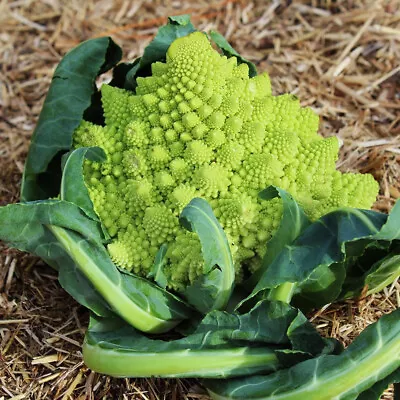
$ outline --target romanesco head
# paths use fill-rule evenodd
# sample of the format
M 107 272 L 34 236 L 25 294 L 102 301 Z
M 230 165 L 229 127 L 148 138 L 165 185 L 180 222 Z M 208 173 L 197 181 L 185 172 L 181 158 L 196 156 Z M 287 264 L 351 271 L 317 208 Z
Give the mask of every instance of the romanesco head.
M 318 118 L 310 109 L 300 107 L 298 99 L 291 95 L 272 96 L 268 74 L 262 74 L 250 79 L 246 63 L 238 65 L 235 57 L 227 58 L 214 50 L 205 34 L 196 32 L 174 41 L 169 48 L 165 63 L 157 62 L 152 65 L 152 76 L 138 79 L 136 93 L 105 85 L 101 89 L 105 121 L 104 128 L 84 121 L 74 134 L 75 146 L 101 146 L 108 157 L 104 163 L 86 161 L 84 169 L 85 178 L 95 209 L 113 239 L 107 248 L 115 263 L 142 276 L 147 276 L 161 243 L 168 243 L 166 274 L 173 289 L 182 289 L 202 273 L 201 246 L 195 234 L 186 231 L 178 225 L 178 215 L 193 197 L 202 197 L 209 201 L 229 240 L 239 279 L 243 276 L 243 269 L 256 270 L 267 249 L 266 244 L 279 226 L 283 208 L 279 199 L 260 200 L 257 195 L 259 191 L 272 184 L 289 191 L 313 220 L 340 206 L 369 208 L 376 198 L 378 186 L 370 175 L 343 174 L 334 169 L 338 153 L 337 138 L 324 139 L 317 134 Z

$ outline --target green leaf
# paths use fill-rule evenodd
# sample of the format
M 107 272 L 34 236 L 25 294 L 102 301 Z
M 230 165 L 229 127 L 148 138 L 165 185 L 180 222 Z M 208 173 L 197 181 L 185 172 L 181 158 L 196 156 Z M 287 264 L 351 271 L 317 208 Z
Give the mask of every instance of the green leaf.
M 380 400 L 383 393 L 388 387 L 392 383 L 396 383 L 400 382 L 400 368 L 399 368 L 384 379 L 376 383 L 370 388 L 364 392 L 362 392 L 355 400 Z M 395 392 L 394 400 L 397 400 Z
M 82 169 L 84 160 L 87 159 L 100 162 L 106 159 L 105 153 L 101 148 L 95 147 L 92 148 L 82 147 L 71 152 L 68 156 L 64 165 L 62 179 L 61 181 L 60 194 L 61 199 L 75 204 L 81 208 L 91 219 L 98 220 L 98 217 L 93 208 L 93 204 L 90 198 L 88 190 L 85 183 Z
M 140 62 L 140 58 L 136 58 L 134 62 L 130 63 L 119 63 L 113 70 L 113 77 L 109 84 L 111 86 L 120 88 L 124 89 L 125 87 L 126 79 L 127 75 L 131 70 L 133 68 Z
M 251 62 L 242 57 L 228 42 L 221 34 L 215 31 L 211 31 L 210 36 L 212 40 L 223 52 L 224 56 L 230 57 L 235 56 L 240 64 L 244 63 L 248 65 L 249 69 L 249 78 L 256 76 L 257 74 L 256 66 Z
M 156 283 L 159 286 L 163 289 L 167 289 L 166 288 L 168 284 L 168 280 L 167 276 L 163 273 L 163 268 L 166 262 L 167 245 L 163 244 L 160 248 L 156 255 L 153 267 L 149 274 L 148 273 L 147 278 L 153 279 Z
M 96 221 L 100 224 L 105 240 L 109 241 L 110 237 L 108 232 L 95 212 L 94 207 L 84 180 L 83 171 L 83 163 L 86 158 L 92 161 L 103 161 L 107 158 L 104 150 L 98 147 L 82 147 L 64 155 L 63 157 L 62 176 L 60 190 L 60 196 L 61 200 L 65 200 L 75 204 L 81 208 L 86 214 L 90 218 Z
M 400 246 L 396 245 L 389 247 L 382 242 L 378 243 L 373 242 L 367 246 L 363 254 L 358 258 L 353 263 L 347 270 L 346 280 L 342 286 L 341 292 L 338 297 L 344 299 L 357 297 L 365 287 L 368 295 L 381 291 L 385 287 L 389 285 L 399 277 L 400 273 Z
M 338 262 L 330 265 L 320 265 L 302 285 L 300 295 L 295 300 L 295 304 L 306 308 L 317 307 L 332 301 L 356 297 L 360 295 L 364 287 L 368 287 L 368 294 L 374 293 L 381 290 L 400 276 L 400 264 L 399 260 L 400 250 L 400 233 L 398 227 L 400 219 L 400 203 L 397 202 L 389 215 L 375 213 L 372 219 L 376 217 L 381 218 L 381 223 L 377 225 L 378 232 L 375 232 L 371 225 L 370 235 L 366 232 L 360 235 L 361 229 L 357 226 L 361 223 L 368 225 L 368 221 L 360 216 L 354 216 L 347 221 L 341 221 L 338 225 L 337 246 L 340 250 L 341 254 Z M 363 212 L 368 218 L 373 212 Z M 364 210 L 354 210 L 355 213 Z M 355 224 L 350 226 L 347 224 Z
M 389 254 L 377 263 L 372 267 L 373 272 L 368 274 L 365 279 L 365 283 L 369 289 L 367 293 L 368 295 L 379 292 L 385 287 L 389 285 L 393 282 L 400 277 L 400 248 L 397 248 L 396 251 Z
M 135 90 L 136 86 L 136 78 L 139 76 L 147 76 L 151 74 L 151 64 L 158 61 L 165 62 L 168 48 L 175 39 L 185 36 L 195 31 L 196 31 L 190 20 L 190 15 L 169 16 L 167 25 L 160 27 L 156 36 L 150 44 L 145 49 L 142 57 L 134 62 L 131 66 L 130 70 L 126 73 L 125 88 L 131 90 Z
M 54 225 L 47 226 L 74 262 L 76 266 L 91 283 L 97 291 L 117 314 L 131 325 L 145 332 L 158 333 L 168 331 L 189 316 L 190 310 L 182 301 L 148 281 L 130 274 L 121 273 L 112 262 L 105 248 L 97 243 L 92 243 L 82 236 Z
M 334 262 L 338 262 L 342 260 L 344 247 L 346 242 L 355 240 L 367 237 L 377 233 L 386 219 L 386 215 L 371 211 L 367 211 L 347 208 L 349 209 L 340 209 L 324 216 L 308 227 L 300 237 L 296 240 L 294 245 L 286 246 L 277 261 L 273 263 L 267 271 L 265 279 L 270 279 L 269 287 L 275 287 L 279 284 L 287 281 L 294 282 L 304 282 L 318 265 L 329 265 Z M 278 273 L 278 263 L 284 261 L 280 268 L 280 273 Z
M 119 377 L 218 377 L 239 376 L 259 372 L 272 372 L 278 367 L 278 361 L 274 351 L 266 347 L 259 347 L 253 348 L 243 343 L 231 343 L 218 335 L 218 326 L 209 325 L 206 332 L 196 333 L 187 338 L 168 342 L 148 338 L 139 332 L 126 325 L 117 330 L 111 325 L 106 332 L 96 332 L 90 329 L 87 333 L 83 347 L 84 362 L 91 369 L 99 373 Z
M 283 212 L 279 227 L 274 235 L 267 243 L 267 251 L 262 262 L 260 269 L 255 272 L 244 284 L 246 288 L 253 291 L 249 296 L 245 298 L 237 305 L 237 309 L 242 309 L 254 300 L 255 295 L 259 293 L 255 288 L 259 283 L 263 275 L 274 261 L 280 254 L 284 250 L 285 246 L 290 245 L 311 223 L 301 207 L 293 198 L 289 193 L 275 186 L 269 186 L 258 194 L 260 198 L 266 200 L 270 200 L 279 196 L 282 200 Z M 274 288 L 269 293 L 269 299 L 283 301 L 290 304 L 295 288 L 295 283 L 290 282 L 286 282 Z
M 56 69 L 35 130 L 33 134 L 25 167 L 21 191 L 21 198 L 25 201 L 37 200 L 57 196 L 61 178 L 61 170 L 59 164 L 61 154 L 69 150 L 72 144 L 72 134 L 82 120 L 85 111 L 91 105 L 92 97 L 96 92 L 95 81 L 97 76 L 114 66 L 121 58 L 121 50 L 110 38 L 104 37 L 89 40 L 81 44 L 66 54 Z
M 0 208 L 0 238 L 11 246 L 37 255 L 58 270 L 60 283 L 77 301 L 98 315 L 105 316 L 110 315 L 111 309 L 131 324 L 144 331 L 159 332 L 169 330 L 182 320 L 188 317 L 191 312 L 190 308 L 179 299 L 146 280 L 132 275 L 121 273 L 112 262 L 103 244 L 104 239 L 102 230 L 99 223 L 91 219 L 76 205 L 62 200 L 48 200 L 21 204 L 15 204 Z
M 212 398 L 216 400 L 228 400 L 240 399 L 257 400 L 305 400 L 354 400 L 358 398 L 359 394 L 369 389 L 378 382 L 385 380 L 385 386 L 388 382 L 386 378 L 400 367 L 400 309 L 384 316 L 376 323 L 371 325 L 363 331 L 359 337 L 340 355 L 323 355 L 300 363 L 290 368 L 281 370 L 266 376 L 254 376 L 224 381 L 216 380 L 205 380 L 204 382 Z
M 12 246 L 24 251 L 29 251 L 26 247 L 30 247 L 33 240 L 40 246 L 40 239 L 46 230 L 45 225 L 56 225 L 79 233 L 91 241 L 103 243 L 104 239 L 103 234 L 98 222 L 88 218 L 82 210 L 74 204 L 66 201 L 54 200 L 45 200 L 35 202 L 11 204 L 0 208 L 0 239 L 8 243 Z
M 284 304 L 264 301 L 257 304 L 248 314 L 240 315 L 217 311 L 209 312 L 189 336 L 181 339 L 166 341 L 151 339 L 125 324 L 110 319 L 93 321 L 87 333 L 83 349 L 84 360 L 87 366 L 97 372 L 120 377 L 147 377 L 151 376 L 172 377 L 215 377 L 222 378 L 252 374 L 258 372 L 271 372 L 280 367 L 276 353 L 284 346 L 291 349 L 287 331 L 298 329 L 292 327 L 293 321 L 300 315 L 298 311 Z M 296 325 L 301 329 L 302 322 Z M 303 358 L 304 353 L 297 351 Z M 308 334 L 308 329 L 302 330 Z M 306 339 L 300 341 L 305 344 Z M 314 331 L 313 327 L 307 326 Z
M 268 267 L 247 300 L 266 291 L 296 288 L 295 304 L 305 309 L 313 307 L 318 307 L 341 298 L 358 295 L 366 283 L 381 288 L 383 284 L 390 283 L 399 273 L 397 253 L 399 246 L 400 232 L 398 228 L 398 222 L 400 218 L 400 203 L 397 203 L 389 216 L 373 211 L 350 208 L 339 209 L 324 216 L 307 227 L 293 243 L 285 245 L 282 250 Z M 371 257 L 372 252 L 380 251 L 379 257 Z M 356 268 L 361 263 L 364 268 Z M 369 274 L 373 274 L 369 280 Z M 389 254 L 388 258 L 382 261 Z
M 297 315 L 292 321 L 287 331 L 287 334 L 292 346 L 292 349 L 313 355 L 336 353 L 335 354 L 341 353 L 343 349 L 342 345 L 336 340 L 332 338 L 328 339 L 321 337 L 315 328 L 301 312 L 297 309 Z
M 190 15 L 188 14 L 184 14 L 182 15 L 172 16 L 168 17 L 168 23 L 174 25 L 182 27 L 187 27 L 194 30 L 194 28 L 190 20 Z
M 268 250 L 265 255 L 261 266 L 249 279 L 245 284 L 248 287 L 252 289 L 260 279 L 262 275 L 269 267 L 285 246 L 292 243 L 311 223 L 301 207 L 293 198 L 289 193 L 275 186 L 270 186 L 259 193 L 259 197 L 264 200 L 270 200 L 279 196 L 282 199 L 283 211 L 280 224 L 275 234 L 268 242 Z
M 200 198 L 195 198 L 185 207 L 180 216 L 180 222 L 183 227 L 198 234 L 201 244 L 204 261 L 203 274 L 190 286 L 185 289 L 184 294 L 189 303 L 204 314 L 212 310 L 219 310 L 224 309 L 227 305 L 233 289 L 235 273 L 232 257 L 226 236 L 207 201 Z
M 101 242 L 103 238 L 102 232 L 98 223 L 86 217 L 83 211 L 73 204 L 63 201 L 51 200 L 20 204 L 13 204 L 0 208 L 0 239 L 12 247 L 35 254 L 58 271 L 58 276 L 61 286 L 80 303 L 98 315 L 107 316 L 112 314 L 111 309 L 94 287 L 77 268 L 70 256 L 60 245 L 55 237 L 45 226 L 51 224 L 57 224 L 61 227 L 75 231 L 86 237 L 88 242 Z
M 322 306 L 331 302 L 335 301 L 341 297 L 345 281 L 347 282 L 349 279 L 346 275 L 346 262 L 341 262 L 328 265 L 323 264 L 316 267 L 307 279 L 298 286 L 294 285 L 295 289 L 299 292 L 293 299 L 292 304 L 306 310 L 313 309 L 318 305 Z M 358 274 L 356 280 L 358 290 L 352 291 L 352 298 L 357 297 L 362 288 L 362 281 Z M 276 292 L 276 289 L 271 290 Z
M 400 239 L 400 223 L 399 225 L 400 217 L 400 201 L 397 201 L 393 207 L 388 217 L 386 222 L 380 231 L 376 236 L 376 239 L 381 240 L 389 241 L 395 239 Z

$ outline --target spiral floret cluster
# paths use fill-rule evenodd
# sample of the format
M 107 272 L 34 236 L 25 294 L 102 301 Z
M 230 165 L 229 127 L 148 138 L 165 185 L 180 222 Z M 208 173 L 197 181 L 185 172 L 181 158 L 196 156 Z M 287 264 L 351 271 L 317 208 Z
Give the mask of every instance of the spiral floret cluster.
M 166 273 L 171 287 L 180 291 L 202 273 L 203 264 L 200 244 L 195 234 L 186 231 L 178 224 L 178 215 L 192 198 L 202 197 L 209 201 L 229 240 L 239 280 L 245 267 L 253 271 L 258 268 L 267 248 L 266 244 L 279 226 L 283 207 L 279 199 L 261 200 L 256 194 L 271 184 L 289 191 L 313 220 L 340 206 L 370 208 L 376 197 L 378 185 L 370 175 L 339 173 L 335 168 L 338 152 L 338 140 L 334 137 L 324 139 L 317 134 L 318 118 L 309 108 L 301 108 L 297 98 L 290 95 L 272 96 L 269 77 L 265 73 L 249 79 L 247 64 L 238 64 L 236 57 L 226 58 L 214 50 L 205 34 L 196 32 L 174 41 L 168 49 L 166 63 L 153 62 L 151 76 L 137 79 L 136 93 L 106 85 L 101 88 L 105 127 L 83 121 L 74 134 L 74 147 L 98 146 L 104 149 L 108 159 L 102 163 L 85 161 L 84 175 L 95 210 L 112 238 L 108 248 L 111 257 L 117 265 L 142 276 L 148 274 L 160 245 L 168 244 Z

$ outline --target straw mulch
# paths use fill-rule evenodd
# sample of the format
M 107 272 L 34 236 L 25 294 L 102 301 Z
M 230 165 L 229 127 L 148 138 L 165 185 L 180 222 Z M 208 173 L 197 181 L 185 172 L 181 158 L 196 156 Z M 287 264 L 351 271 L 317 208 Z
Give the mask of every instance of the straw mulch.
M 353 0 L 291 1 L 221 1 L 193 0 L 180 1 L 120 0 L 109 1 L 75 0 L 0 0 L 0 205 L 18 201 L 19 186 L 30 137 L 39 113 L 55 67 L 64 53 L 83 40 L 102 35 L 111 35 L 123 48 L 126 59 L 131 60 L 140 55 L 157 30 L 166 20 L 165 16 L 190 13 L 195 24 L 203 30 L 217 29 L 224 34 L 238 51 L 271 75 L 275 94 L 289 92 L 297 95 L 305 106 L 310 106 L 320 115 L 322 136 L 337 135 L 344 141 L 338 166 L 343 171 L 371 172 L 380 183 L 381 190 L 374 208 L 387 213 L 400 196 L 400 66 L 400 5 L 398 1 Z M 205 391 L 193 380 L 110 379 L 87 370 L 82 362 L 81 345 L 89 314 L 68 296 L 59 286 L 55 272 L 34 257 L 2 246 L 0 256 L 0 399 L 206 399 Z M 369 324 L 400 305 L 400 283 L 396 282 L 379 294 L 353 302 L 330 306 L 310 317 L 323 333 L 340 339 L 347 345 Z M 390 389 L 382 398 L 393 399 Z

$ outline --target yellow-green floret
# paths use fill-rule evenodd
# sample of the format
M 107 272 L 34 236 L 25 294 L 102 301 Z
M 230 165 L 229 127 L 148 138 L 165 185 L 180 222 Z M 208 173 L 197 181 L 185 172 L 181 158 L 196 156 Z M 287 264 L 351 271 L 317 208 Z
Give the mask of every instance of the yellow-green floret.
M 84 167 L 85 179 L 96 211 L 112 238 L 108 248 L 111 257 L 116 264 L 143 276 L 147 276 L 161 243 L 168 243 L 166 272 L 170 287 L 181 290 L 202 273 L 203 264 L 200 244 L 197 236 L 180 227 L 177 216 L 193 197 L 202 197 L 209 201 L 229 240 L 239 280 L 243 273 L 243 265 L 252 272 L 258 268 L 267 248 L 266 243 L 278 228 L 282 214 L 282 205 L 279 199 L 267 201 L 258 199 L 257 192 L 272 184 L 289 191 L 303 207 L 310 218 L 314 219 L 341 206 L 370 208 L 376 197 L 378 186 L 370 175 L 339 173 L 335 168 L 338 152 L 338 140 L 334 137 L 324 139 L 317 134 L 318 118 L 310 109 L 300 107 L 298 99 L 291 95 L 271 96 L 269 76 L 265 73 L 250 79 L 246 63 L 238 65 L 235 57 L 227 58 L 213 49 L 205 34 L 197 32 L 173 41 L 168 51 L 165 63 L 157 62 L 152 65 L 152 76 L 138 79 L 136 93 L 105 85 L 101 89 L 105 121 L 104 127 L 83 121 L 74 136 L 74 147 L 97 146 L 104 148 L 108 160 L 102 163 L 86 161 Z

